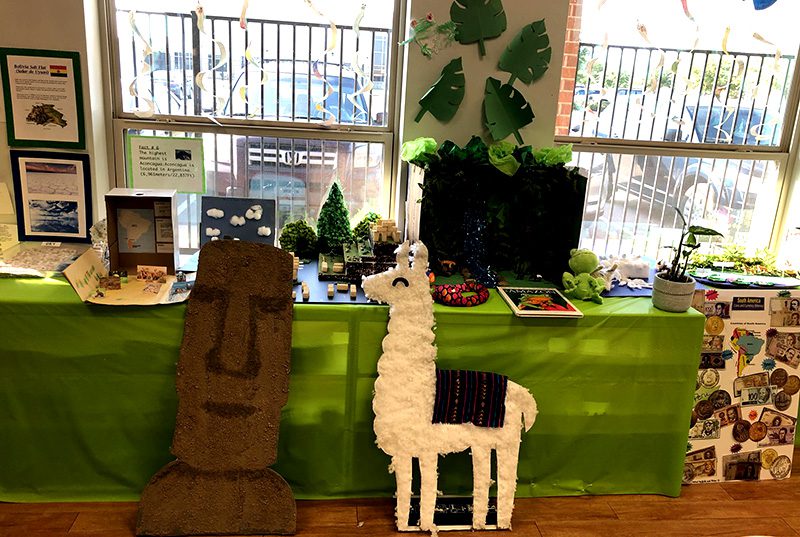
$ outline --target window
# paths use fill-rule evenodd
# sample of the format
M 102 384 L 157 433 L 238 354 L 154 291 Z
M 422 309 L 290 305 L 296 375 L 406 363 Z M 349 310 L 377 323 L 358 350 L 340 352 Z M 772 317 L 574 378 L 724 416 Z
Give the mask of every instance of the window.
M 392 197 L 392 119 L 395 106 L 395 60 L 392 49 L 396 0 L 377 0 L 366 5 L 360 18 L 361 0 L 316 0 L 318 9 L 334 18 L 330 22 L 302 1 L 282 4 L 249 2 L 245 30 L 239 25 L 241 5 L 219 0 L 204 0 L 201 16 L 186 2 L 177 3 L 135 2 L 131 0 L 110 0 L 110 26 L 115 36 L 110 54 L 117 84 L 114 90 L 114 124 L 116 154 L 124 154 L 125 140 L 130 135 L 194 137 L 203 139 L 208 194 L 276 200 L 279 227 L 301 217 L 314 225 L 325 194 L 335 179 L 341 184 L 352 216 L 371 209 L 388 216 Z M 199 194 L 179 194 L 179 245 L 183 254 L 197 250 L 200 215 Z M 117 185 L 125 186 L 125 165 L 117 162 Z
M 797 105 L 795 73 L 799 38 L 788 22 L 800 15 L 800 7 L 788 2 L 757 11 L 750 2 L 733 3 L 714 0 L 699 2 L 659 2 L 637 5 L 621 0 L 594 2 L 571 0 L 556 132 L 558 141 L 576 143 L 573 163 L 587 171 L 589 181 L 580 245 L 607 254 L 641 253 L 658 258 L 663 246 L 673 244 L 680 228 L 679 210 L 690 222 L 710 226 L 724 233 L 726 241 L 757 248 L 770 244 L 787 167 L 789 143 Z

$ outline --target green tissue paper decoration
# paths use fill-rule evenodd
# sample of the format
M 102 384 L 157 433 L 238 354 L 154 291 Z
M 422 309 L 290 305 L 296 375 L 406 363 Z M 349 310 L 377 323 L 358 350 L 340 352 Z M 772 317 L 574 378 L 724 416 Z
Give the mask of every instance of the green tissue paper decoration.
M 319 213 L 317 225 L 317 231 L 319 239 L 319 252 L 324 253 L 330 253 L 341 247 L 343 243 L 352 242 L 349 213 L 341 189 L 338 182 L 334 182 L 331 187 L 328 196 Z
M 542 77 L 547 70 L 551 59 L 551 51 L 549 38 L 547 34 L 544 20 L 539 20 L 526 26 L 514 37 L 500 57 L 499 69 L 512 74 L 508 84 L 512 84 L 517 78 L 526 84 L 530 83 Z
M 502 140 L 512 133 L 519 144 L 524 144 L 523 140 L 518 131 L 525 126 L 533 122 L 534 114 L 530 105 L 521 93 L 514 89 L 511 85 L 505 84 L 489 76 L 486 81 L 484 101 L 484 111 L 486 119 L 486 125 L 492 137 L 496 141 Z
M 506 17 L 501 0 L 455 0 L 452 4 L 450 10 L 450 18 L 456 25 L 456 39 L 462 44 L 478 43 L 481 58 L 486 54 L 484 40 L 497 37 L 505 31 L 507 26 Z
M 500 141 L 488 147 L 488 158 L 490 163 L 501 172 L 510 177 L 514 175 L 522 164 L 515 158 L 514 153 L 516 146 L 510 142 Z
M 404 142 L 401 148 L 401 160 L 408 162 L 414 161 L 423 155 L 436 152 L 438 145 L 435 139 L 426 137 L 421 137 L 416 139 Z
M 317 257 L 317 236 L 312 227 L 302 220 L 298 220 L 285 225 L 279 238 L 280 247 L 284 250 L 294 252 L 297 257 L 304 259 L 309 259 Z
M 572 143 L 559 146 L 542 148 L 533 151 L 533 157 L 537 164 L 548 166 L 565 165 L 572 160 Z
M 465 91 L 465 77 L 463 71 L 461 56 L 448 63 L 443 69 L 439 78 L 423 96 L 419 101 L 422 109 L 415 118 L 415 122 L 419 122 L 427 111 L 442 122 L 447 122 L 455 115 L 463 99 Z
M 365 241 L 369 240 L 370 234 L 370 225 L 380 219 L 382 217 L 377 213 L 370 211 L 364 217 L 353 229 L 353 236 L 354 240 L 358 241 L 360 240 Z

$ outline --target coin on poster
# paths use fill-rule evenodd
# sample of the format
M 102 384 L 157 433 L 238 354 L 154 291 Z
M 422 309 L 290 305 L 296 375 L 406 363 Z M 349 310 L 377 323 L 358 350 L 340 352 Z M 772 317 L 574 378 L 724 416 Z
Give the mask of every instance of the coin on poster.
M 722 333 L 724 329 L 725 324 L 722 318 L 718 316 L 712 316 L 707 319 L 705 326 L 705 332 L 710 335 L 718 335 Z
M 781 391 L 774 395 L 773 401 L 775 406 L 777 410 L 782 411 L 786 411 L 790 407 L 792 400 L 791 396 L 784 391 Z
M 761 464 L 764 469 L 769 469 L 775 460 L 778 456 L 777 450 L 769 448 L 762 451 L 761 456 Z
M 740 443 L 746 442 L 749 438 L 750 423 L 745 420 L 738 420 L 733 424 L 732 433 L 734 440 Z
M 719 372 L 715 369 L 707 369 L 700 372 L 699 379 L 702 386 L 709 388 L 713 387 L 718 385 L 720 377 Z
M 786 384 L 788 377 L 787 370 L 780 368 L 773 371 L 770 377 L 770 384 L 781 388 Z
M 732 400 L 730 394 L 724 390 L 718 389 L 709 395 L 708 399 L 712 404 L 715 410 L 718 410 L 724 407 L 731 405 Z
M 750 425 L 749 434 L 749 439 L 754 442 L 758 442 L 762 440 L 766 437 L 768 430 L 767 426 L 764 422 L 756 421 Z
M 770 467 L 770 472 L 773 477 L 777 480 L 784 479 L 788 477 L 791 471 L 791 459 L 785 455 L 781 455 L 775 459 Z
M 796 375 L 792 375 L 787 378 L 787 380 L 783 387 L 783 391 L 790 395 L 790 396 L 794 395 L 800 391 L 800 378 Z
M 696 405 L 694 409 L 699 419 L 707 419 L 711 417 L 714 411 L 713 405 L 710 401 L 706 400 L 700 400 Z

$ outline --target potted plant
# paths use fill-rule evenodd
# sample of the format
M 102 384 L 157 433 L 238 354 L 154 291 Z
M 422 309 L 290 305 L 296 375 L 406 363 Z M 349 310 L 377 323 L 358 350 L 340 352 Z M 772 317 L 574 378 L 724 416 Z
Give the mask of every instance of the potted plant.
M 656 273 L 654 281 L 652 300 L 655 307 L 662 310 L 672 312 L 683 312 L 688 310 L 691 305 L 696 282 L 692 276 L 686 274 L 691 253 L 699 247 L 698 237 L 723 236 L 718 231 L 700 226 L 688 226 L 686 221 L 679 209 L 675 208 L 678 215 L 682 222 L 681 236 L 678 246 L 669 246 L 675 252 L 672 260 L 664 269 Z

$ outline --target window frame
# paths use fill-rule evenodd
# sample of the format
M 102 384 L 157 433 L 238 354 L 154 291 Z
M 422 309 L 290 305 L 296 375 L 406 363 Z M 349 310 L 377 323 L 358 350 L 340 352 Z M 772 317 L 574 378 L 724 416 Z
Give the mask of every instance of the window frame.
M 113 164 L 109 181 L 110 186 L 126 187 L 125 138 L 127 129 L 223 134 L 235 136 L 268 137 L 291 139 L 311 139 L 379 143 L 383 145 L 383 189 L 386 197 L 383 202 L 390 215 L 396 215 L 401 204 L 398 197 L 400 169 L 398 157 L 400 144 L 397 133 L 401 122 L 401 103 L 405 47 L 392 46 L 393 38 L 402 34 L 406 10 L 404 0 L 393 0 L 394 10 L 388 43 L 389 63 L 383 77 L 389 76 L 389 82 L 386 87 L 385 125 L 377 126 L 335 123 L 329 126 L 318 122 L 296 122 L 220 117 L 157 114 L 150 118 L 139 118 L 133 113 L 123 111 L 123 89 L 121 83 L 121 69 L 115 0 L 101 0 L 104 9 L 103 26 L 104 40 L 102 45 L 106 71 L 110 81 L 110 90 L 107 94 L 111 101 L 105 106 L 110 112 L 110 130 L 109 141 Z M 195 84 L 193 91 L 199 91 Z
M 733 144 L 696 143 L 626 139 L 591 136 L 572 136 L 554 133 L 555 144 L 572 144 L 574 152 L 628 155 L 682 157 L 704 159 L 756 160 L 775 161 L 778 165 L 778 173 L 775 186 L 776 206 L 767 247 L 777 253 L 782 243 L 785 227 L 789 217 L 789 197 L 796 170 L 795 162 L 798 152 L 796 139 L 800 128 L 798 114 L 800 107 L 800 45 L 795 52 L 791 83 L 787 96 L 781 131 L 780 141 L 776 146 Z M 566 58 L 561 73 L 560 84 L 568 83 L 572 84 L 572 98 L 574 99 L 577 86 L 578 66 L 566 68 Z M 580 33 L 580 28 L 574 29 L 569 26 L 572 21 L 568 19 L 565 43 L 572 32 Z M 564 103 L 559 95 L 557 110 Z M 577 0 L 582 4 L 587 0 Z

